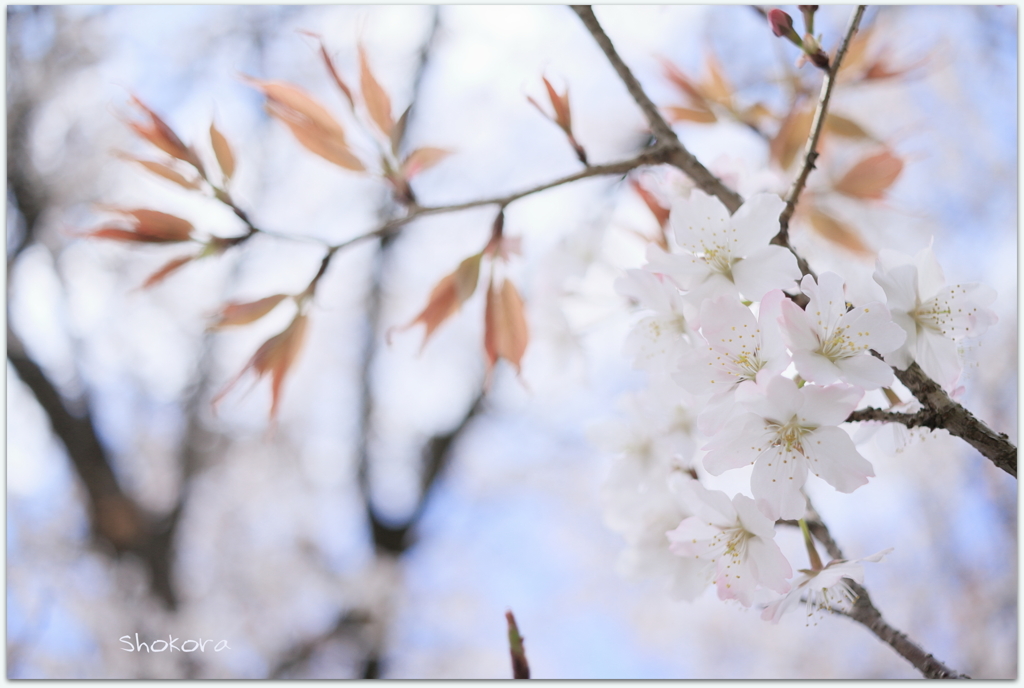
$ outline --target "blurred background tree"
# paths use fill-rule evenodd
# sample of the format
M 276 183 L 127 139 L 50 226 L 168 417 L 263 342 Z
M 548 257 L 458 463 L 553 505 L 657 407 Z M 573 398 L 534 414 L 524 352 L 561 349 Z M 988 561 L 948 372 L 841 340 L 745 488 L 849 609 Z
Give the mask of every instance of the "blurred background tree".
M 644 382 L 620 352 L 631 317 L 611 285 L 623 267 L 638 266 L 658 222 L 623 176 L 596 177 L 524 198 L 505 209 L 505 233 L 522 239 L 523 255 L 509 267 L 526 300 L 531 336 L 520 379 L 502 362 L 484 392 L 483 307 L 478 296 L 439 329 L 419 356 L 420 333 L 383 334 L 415 317 L 436 281 L 488 240 L 495 207 L 420 218 L 397 234 L 339 251 L 318 288 L 306 346 L 285 384 L 275 433 L 267 433 L 268 391 L 231 392 L 212 414 L 209 400 L 290 317 L 278 311 L 245 328 L 210 333 L 206 317 L 225 303 L 302 290 L 318 267 L 323 246 L 361 235 L 401 213 L 387 185 L 314 157 L 262 109 L 263 96 L 238 75 L 299 84 L 337 114 L 346 107 L 305 30 L 321 34 L 342 75 L 357 75 L 360 39 L 398 114 L 411 104 L 404 149 L 430 145 L 456 152 L 412 182 L 419 203 L 437 206 L 512 193 L 582 169 L 574 147 L 526 99 L 548 104 L 542 76 L 570 94 L 574 135 L 592 165 L 631 158 L 646 144 L 646 122 L 577 17 L 566 7 L 40 7 L 8 7 L 8 677 L 15 678 L 506 677 L 510 673 L 503 612 L 514 608 L 536 678 L 802 677 L 911 677 L 914 669 L 856 624 L 832 617 L 808 629 L 796 618 L 780 633 L 754 615 L 705 596 L 693 604 L 672 603 L 655 581 L 626 581 L 613 570 L 622 541 L 603 526 L 599 491 L 608 459 L 587 440 L 588 427 L 615 418 L 617 398 Z M 861 128 L 861 148 L 844 158 L 839 147 L 810 181 L 818 217 L 796 217 L 792 240 L 819 271 L 839 266 L 868 278 L 878 247 L 914 252 L 935 236 L 935 249 L 951 281 L 984 281 L 997 289 L 1000 324 L 967 351 L 965 405 L 1016 442 L 1016 7 L 892 7 L 868 10 L 863 63 L 907 72 L 837 88 L 832 111 Z M 817 507 L 849 551 L 897 550 L 867 578 L 876 603 L 893 623 L 951 665 L 979 679 L 1017 676 L 1016 482 L 957 440 L 937 434 L 902 451 L 869 454 L 878 476 L 866 489 Z M 784 135 L 821 79 L 811 67 L 794 70 L 795 51 L 773 37 L 759 13 L 744 7 L 598 7 L 597 16 L 654 101 L 679 120 L 676 129 L 687 148 L 740 191 L 787 188 Z M 200 198 L 110 153 L 148 154 L 126 126 L 132 93 L 190 142 L 206 142 L 212 120 L 233 145 L 237 161 L 232 197 L 258 227 L 312 242 L 258 234 L 222 257 L 196 262 L 148 291 L 136 289 L 174 253 L 80 239 L 103 204 L 162 209 L 220 237 L 244 233 L 242 220 L 216 200 Z M 872 146 L 884 143 L 906 163 L 880 203 L 857 203 L 828 189 Z M 144 642 L 163 637 L 227 639 L 232 650 L 218 653 L 127 653 L 117 638 L 138 633 Z M 822 7 L 817 27 L 831 51 L 847 19 L 847 8 Z M 687 94 L 664 63 L 706 88 L 703 104 Z M 640 179 L 664 189 L 685 182 L 659 167 Z

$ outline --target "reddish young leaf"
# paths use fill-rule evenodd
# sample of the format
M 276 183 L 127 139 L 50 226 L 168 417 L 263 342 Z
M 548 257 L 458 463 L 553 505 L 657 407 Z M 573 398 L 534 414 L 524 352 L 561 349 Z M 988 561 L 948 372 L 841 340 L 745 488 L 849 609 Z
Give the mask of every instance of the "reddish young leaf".
M 392 117 L 390 100 L 387 93 L 375 78 L 370 68 L 364 47 L 360 45 L 358 49 L 360 65 L 360 85 L 364 101 L 371 118 L 385 136 L 390 137 L 394 124 Z
M 544 83 L 555 113 L 555 123 L 567 134 L 571 136 L 572 132 L 571 119 L 571 114 L 568 96 L 568 88 L 564 94 L 559 95 L 548 80 L 544 77 L 541 77 Z
M 181 218 L 158 211 L 146 209 L 125 209 L 114 207 L 103 207 L 107 210 L 129 216 L 132 226 L 129 230 L 117 225 L 108 225 L 89 232 L 88 236 L 124 241 L 152 243 L 168 243 L 186 241 L 190 239 L 193 228 L 192 224 Z
M 489 284 L 485 314 L 485 334 L 484 341 L 488 364 L 488 373 L 491 371 L 499 358 L 505 359 L 516 368 L 517 373 L 521 372 L 520 363 L 527 346 L 529 337 L 522 299 L 511 281 L 505 280 L 500 290 L 495 290 L 493 281 Z
M 694 109 L 675 106 L 669 106 L 664 108 L 668 115 L 671 122 L 675 123 L 683 121 L 688 121 L 700 123 L 713 123 L 717 121 L 717 117 L 712 111 L 704 109 Z
M 812 205 L 808 211 L 809 221 L 814 230 L 821 236 L 831 242 L 856 253 L 863 255 L 875 255 L 873 251 L 864 242 L 856 231 L 849 225 L 840 221 L 816 207 Z
M 826 116 L 824 127 L 826 132 L 847 138 L 860 139 L 872 139 L 871 135 L 853 120 L 831 113 Z
M 409 114 L 412 108 L 411 103 L 402 114 L 396 124 L 392 129 L 390 137 L 391 148 L 393 155 L 398 156 L 398 152 L 407 127 Z
M 441 279 L 431 292 L 426 306 L 415 318 L 406 325 L 396 328 L 395 331 L 404 331 L 420 323 L 425 324 L 425 334 L 421 348 L 421 352 L 436 328 L 460 309 L 462 304 L 474 293 L 478 282 L 482 253 L 478 253 L 462 261 L 455 271 Z
M 670 214 L 670 210 L 659 203 L 655 196 L 634 179 L 630 179 L 630 184 L 634 190 L 638 193 L 658 222 L 660 227 L 663 228 L 667 226 Z
M 788 169 L 798 155 L 803 149 L 809 136 L 814 113 L 810 108 L 796 106 L 784 119 L 776 135 L 770 142 L 769 146 L 770 156 L 783 170 Z
M 451 154 L 453 151 L 434 147 L 422 147 L 411 152 L 402 163 L 401 172 L 402 177 L 407 180 L 411 179 L 417 174 L 435 165 Z
M 223 173 L 226 181 L 233 176 L 235 169 L 235 157 L 227 140 L 215 126 L 211 122 L 210 131 L 211 143 L 218 163 Z
M 343 128 L 323 106 L 299 88 L 283 82 L 264 81 L 248 78 L 249 82 L 264 92 L 268 99 L 267 105 L 269 113 L 286 124 L 300 143 L 310 151 L 343 168 L 355 171 L 364 171 L 365 167 L 360 160 L 351 153 L 347 146 Z
M 150 123 L 128 121 L 128 125 L 139 135 L 170 155 L 174 157 L 199 167 L 198 160 L 193 151 L 187 147 L 169 126 L 154 112 L 135 96 L 131 96 L 132 101 L 148 115 Z
M 209 325 L 208 329 L 217 329 L 225 327 L 249 324 L 267 315 L 289 295 L 283 294 L 276 294 L 251 302 L 227 302 L 216 315 L 216 320 Z
M 256 352 L 239 374 L 215 396 L 212 402 L 214 408 L 235 385 L 248 370 L 254 370 L 258 379 L 269 373 L 271 377 L 271 385 L 272 403 L 270 413 L 271 420 L 276 418 L 283 381 L 297 357 L 305 340 L 308 319 L 306 315 L 299 313 L 285 330 L 266 341 Z
M 139 164 L 149 171 L 186 189 L 195 190 L 201 188 L 200 180 L 196 179 L 189 179 L 168 165 L 155 161 L 142 159 L 123 152 L 115 152 L 116 156 L 122 159 Z
M 883 197 L 885 192 L 895 181 L 902 171 L 904 165 L 904 161 L 887 150 L 863 159 L 855 165 L 835 184 L 834 189 L 839 192 L 851 197 L 865 199 L 879 199 Z
M 147 289 L 152 287 L 161 282 L 171 274 L 198 257 L 197 255 L 189 255 L 176 258 L 168 262 L 158 270 L 149 276 L 141 286 L 142 289 Z
M 346 98 L 353 110 L 355 105 L 351 91 L 342 79 L 335 67 L 332 59 L 326 49 L 325 43 L 320 35 L 309 31 L 301 30 L 298 32 L 316 38 L 320 44 L 320 53 L 334 81 Z
M 706 56 L 706 62 L 708 73 L 708 80 L 702 83 L 702 91 L 705 97 L 731 109 L 733 89 L 726 78 L 721 66 L 713 52 L 709 51 Z
M 695 84 L 673 63 L 665 58 L 660 58 L 663 68 L 665 76 L 681 90 L 690 99 L 692 104 L 698 109 L 707 109 L 705 97 L 699 90 Z

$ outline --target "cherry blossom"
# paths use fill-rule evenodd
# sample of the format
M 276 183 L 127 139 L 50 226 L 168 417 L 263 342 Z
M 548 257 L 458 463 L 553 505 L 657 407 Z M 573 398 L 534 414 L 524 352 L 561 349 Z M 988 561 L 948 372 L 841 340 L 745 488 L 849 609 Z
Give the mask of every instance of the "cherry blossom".
M 786 298 L 782 290 L 773 290 L 764 296 L 760 304 L 758 317 L 733 297 L 723 297 L 705 302 L 701 309 L 702 337 L 693 354 L 683 358 L 674 379 L 687 390 L 697 394 L 713 394 L 698 418 L 702 432 L 711 435 L 720 430 L 732 414 L 736 389 L 741 385 L 752 384 L 759 374 L 778 375 L 788 366 L 790 359 L 777 326 L 781 303 Z
M 778 218 L 785 204 L 776 194 L 757 194 L 748 199 L 732 217 L 720 200 L 695 189 L 688 199 L 677 200 L 672 206 L 670 220 L 677 244 L 686 252 L 682 256 L 655 250 L 648 250 L 649 269 L 666 275 L 685 291 L 690 302 L 698 305 L 708 298 L 725 295 L 740 295 L 749 301 L 758 301 L 770 290 L 791 288 L 801 274 L 794 255 L 786 249 L 769 243 L 778 230 Z
M 695 514 L 685 519 L 673 530 L 667 534 L 673 554 L 704 564 L 693 570 L 693 587 L 702 589 L 713 580 L 720 599 L 735 599 L 748 608 L 752 603 L 754 591 L 760 586 L 778 592 L 789 591 L 788 579 L 792 574 L 791 566 L 774 540 L 774 522 L 759 511 L 752 499 L 744 495 L 736 495 L 731 500 L 721 491 L 710 491 L 694 480 L 685 485 L 692 497 L 688 505 Z
M 867 389 L 875 389 L 892 384 L 894 376 L 890 367 L 870 353 L 871 349 L 883 354 L 894 350 L 902 344 L 906 336 L 900 326 L 894 323 L 886 306 L 879 302 L 872 302 L 847 311 L 842 278 L 834 273 L 828 272 L 821 275 L 816 283 L 811 275 L 803 277 L 800 288 L 810 299 L 805 311 L 788 299 L 782 305 L 782 321 L 783 331 L 792 353 L 797 370 L 804 379 L 824 385 L 842 381 Z
M 756 385 L 738 390 L 737 399 L 749 412 L 737 417 L 733 423 L 739 430 L 720 433 L 703 448 L 708 450 L 703 466 L 714 476 L 752 463 L 751 489 L 759 507 L 768 517 L 792 519 L 804 516 L 806 501 L 801 491 L 810 470 L 841 492 L 848 493 L 865 484 L 874 474 L 871 464 L 859 454 L 850 436 L 837 426 L 849 416 L 863 395 L 863 389 L 840 384 L 823 387 L 808 384 L 799 389 L 795 381 L 777 375 L 766 382 L 759 379 Z
M 683 353 L 691 350 L 691 336 L 696 325 L 688 322 L 682 296 L 676 287 L 659 276 L 646 270 L 630 269 L 616 281 L 615 287 L 619 293 L 636 299 L 644 309 L 654 311 L 653 315 L 646 316 L 636 324 L 625 342 L 625 354 L 633 358 L 635 367 L 658 371 L 669 368 Z M 696 316 L 691 310 L 691 318 Z
M 819 570 L 801 569 L 800 574 L 793 582 L 791 590 L 786 594 L 766 607 L 762 614 L 762 619 L 778 623 L 783 614 L 794 607 L 801 599 L 805 603 L 808 617 L 812 616 L 817 610 L 824 609 L 829 611 L 853 604 L 856 599 L 856 595 L 845 579 L 851 580 L 859 584 L 863 583 L 864 571 L 861 562 L 877 562 L 894 549 L 889 548 L 873 555 L 856 560 L 833 560 Z
M 955 386 L 962 370 L 956 342 L 966 337 L 981 336 L 998 318 L 986 307 L 995 300 L 996 292 L 986 285 L 975 283 L 948 286 L 933 251 L 930 247 L 919 252 L 915 258 L 890 250 L 881 250 L 874 278 L 885 292 L 893 320 L 907 333 L 903 345 L 884 356 L 887 362 L 903 371 L 915 360 L 926 373 L 948 390 Z

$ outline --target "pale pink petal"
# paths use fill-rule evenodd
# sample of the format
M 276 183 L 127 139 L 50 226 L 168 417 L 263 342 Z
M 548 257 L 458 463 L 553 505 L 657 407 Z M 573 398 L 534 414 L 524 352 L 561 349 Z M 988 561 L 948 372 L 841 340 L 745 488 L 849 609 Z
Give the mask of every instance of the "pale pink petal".
M 751 489 L 759 508 L 770 518 L 798 519 L 803 517 L 806 510 L 806 500 L 800 491 L 807 479 L 807 462 L 795 452 L 787 452 L 783 447 L 773 447 L 760 455 L 754 467 L 751 477 Z
M 731 224 L 735 231 L 737 241 L 734 255 L 748 255 L 753 251 L 767 245 L 780 229 L 778 219 L 786 204 L 777 194 L 764 193 L 750 196 L 732 217 Z
M 863 354 L 837 361 L 836 365 L 841 372 L 842 380 L 850 384 L 869 390 L 892 386 L 894 379 L 892 368 L 886 363 L 869 354 Z
M 732 426 L 741 428 L 735 433 L 719 433 L 703 448 L 708 451 L 704 458 L 704 467 L 713 475 L 720 475 L 729 470 L 752 464 L 763 449 L 770 444 L 774 436 L 774 432 L 768 428 L 763 418 L 753 414 L 746 414 L 735 420 Z
M 873 275 L 875 282 L 881 286 L 886 295 L 887 307 L 892 311 L 910 312 L 916 308 L 918 302 L 917 281 L 917 268 L 913 265 L 900 265 L 884 271 L 880 266 Z
M 772 542 L 775 536 L 774 521 L 766 516 L 758 509 L 753 499 L 740 494 L 733 497 L 732 502 L 740 524 L 747 531 Z
M 648 263 L 643 267 L 646 271 L 664 275 L 679 288 L 683 290 L 690 290 L 701 284 L 711 275 L 712 271 L 704 260 L 691 254 L 680 255 L 666 252 L 657 245 L 652 243 L 648 247 L 646 254 Z
M 957 344 L 951 340 L 944 337 L 940 334 L 927 329 L 921 329 L 918 334 L 916 351 L 914 357 L 916 361 L 926 373 L 948 391 L 954 388 L 962 370 Z
M 809 381 L 823 386 L 839 381 L 842 374 L 841 369 L 828 358 L 812 350 L 795 349 L 792 356 L 795 365 L 800 376 Z
M 780 303 L 781 317 L 779 324 L 782 335 L 792 350 L 801 350 L 812 351 L 820 347 L 819 331 L 815 326 L 809 315 L 802 309 L 790 300 L 786 299 Z M 765 321 L 765 328 L 769 325 Z
M 801 274 L 795 257 L 790 251 L 780 246 L 768 245 L 755 250 L 732 266 L 733 280 L 740 292 L 747 300 L 758 301 L 769 291 L 775 289 L 784 289 L 793 290 Z
M 777 289 L 769 292 L 763 297 L 759 305 L 758 315 L 759 331 L 761 338 L 761 349 L 763 358 L 768 361 L 767 367 L 771 369 L 779 365 L 777 372 L 782 372 L 787 366 L 790 358 L 786 348 L 779 320 L 782 316 L 782 303 L 791 303 L 782 290 Z
M 791 577 L 793 572 L 790 564 L 774 539 L 757 537 L 750 540 L 748 544 L 748 556 L 750 561 L 752 573 L 759 584 L 775 592 L 784 593 L 791 589 L 787 579 Z
M 730 217 L 727 208 L 716 198 L 696 189 L 691 192 L 689 199 L 681 199 L 673 203 L 670 214 L 670 222 L 678 244 L 692 253 L 701 253 L 704 249 L 704 245 L 713 238 L 724 238 L 726 231 L 729 227 Z
M 799 416 L 801 423 L 811 426 L 834 426 L 844 422 L 849 415 L 856 407 L 865 392 L 861 389 L 843 384 L 836 384 L 823 387 L 808 385 L 801 389 L 805 403 L 800 410 Z
M 894 323 L 889 311 L 883 303 L 873 302 L 856 308 L 844 314 L 841 319 L 841 324 L 847 328 L 846 335 L 856 346 L 874 350 L 881 354 L 890 352 L 902 345 L 906 338 L 906 333 L 898 324 Z
M 832 272 L 825 272 L 819 276 L 816 284 L 810 275 L 805 276 L 801 282 L 801 289 L 810 298 L 806 311 L 811 320 L 823 329 L 838 321 L 840 316 L 846 312 L 846 302 L 843 278 Z
M 868 478 L 874 476 L 873 468 L 867 460 L 859 454 L 851 438 L 842 430 L 836 427 L 822 427 L 805 436 L 803 444 L 811 472 L 824 480 L 841 492 L 849 493 L 868 482 Z
M 946 283 L 941 266 L 930 246 L 918 252 L 914 262 L 917 268 L 917 291 L 921 301 L 925 301 L 939 293 Z

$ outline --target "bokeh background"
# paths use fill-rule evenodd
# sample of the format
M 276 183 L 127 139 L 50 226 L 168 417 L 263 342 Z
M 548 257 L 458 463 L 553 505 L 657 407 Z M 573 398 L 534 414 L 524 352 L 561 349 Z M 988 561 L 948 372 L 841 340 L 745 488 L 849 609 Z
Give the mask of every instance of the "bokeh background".
M 502 362 L 485 393 L 480 295 L 440 329 L 420 354 L 421 332 L 383 333 L 414 318 L 434 283 L 488 239 L 493 206 L 413 222 L 392 241 L 359 244 L 336 257 L 318 292 L 308 342 L 286 384 L 276 431 L 268 431 L 269 385 L 231 392 L 213 415 L 209 400 L 291 316 L 285 311 L 238 330 L 207 333 L 208 315 L 224 303 L 304 288 L 324 251 L 316 242 L 258 235 L 233 252 L 189 266 L 150 291 L 136 288 L 176 252 L 80 238 L 104 219 L 97 204 L 155 208 L 187 218 L 202 232 L 237 236 L 243 225 L 222 205 L 164 182 L 111 153 L 153 154 L 124 124 L 134 93 L 207 157 L 210 120 L 230 139 L 239 160 L 233 195 L 258 226 L 282 234 L 335 242 L 366 232 L 397 212 L 384 182 L 343 171 L 302 149 L 239 75 L 294 82 L 343 118 L 344 104 L 304 30 L 322 34 L 344 77 L 357 84 L 359 39 L 398 113 L 415 101 L 405 145 L 449 147 L 457 153 L 413 182 L 421 203 L 454 203 L 516 191 L 581 169 L 562 133 L 526 101 L 544 97 L 542 74 L 570 92 L 576 135 L 595 163 L 630 158 L 647 140 L 643 117 L 574 13 L 562 6 L 139 6 L 7 7 L 7 675 L 11 678 L 500 678 L 510 676 L 504 611 L 514 610 L 537 678 L 899 678 L 916 676 L 913 668 L 859 625 L 834 616 L 808 626 L 800 613 L 772 627 L 755 611 L 721 603 L 710 591 L 693 604 L 672 601 L 660 579 L 628 580 L 615 572 L 623 540 L 604 525 L 600 495 L 611 457 L 590 439 L 619 416 L 620 398 L 648 382 L 620 353 L 634 316 L 611 286 L 622 269 L 643 263 L 643 241 L 657 226 L 638 196 L 619 178 L 595 178 L 523 199 L 506 210 L 506 234 L 523 237 L 523 256 L 510 269 L 526 300 L 531 336 L 520 379 Z M 984 281 L 997 289 L 999 324 L 965 348 L 964 405 L 1017 440 L 1017 7 L 869 8 L 873 53 L 912 70 L 898 77 L 837 88 L 832 110 L 859 122 L 871 138 L 834 146 L 810 184 L 870 247 L 914 252 L 932 243 L 950 282 Z M 958 440 L 937 433 L 896 452 L 865 442 L 878 478 L 852 495 L 815 491 L 816 506 L 850 557 L 896 548 L 883 563 L 869 566 L 866 584 L 887 620 L 946 663 L 979 679 L 1017 676 L 1017 483 Z M 667 58 L 696 79 L 713 52 L 741 101 L 785 113 L 788 78 L 821 82 L 749 7 L 602 6 L 596 14 L 656 104 L 685 105 L 658 58 Z M 745 193 L 786 189 L 792 173 L 773 167 L 764 137 L 728 118 L 715 124 L 678 124 L 683 143 Z M 883 143 L 907 162 L 883 200 L 863 203 L 829 197 L 823 183 Z M 793 240 L 819 272 L 837 268 L 867 291 L 874 262 L 797 225 Z M 119 637 L 167 637 L 228 640 L 230 652 L 125 653 Z M 852 8 L 824 6 L 817 17 L 826 48 L 835 47 Z M 683 180 L 658 169 L 648 179 L 669 190 Z

